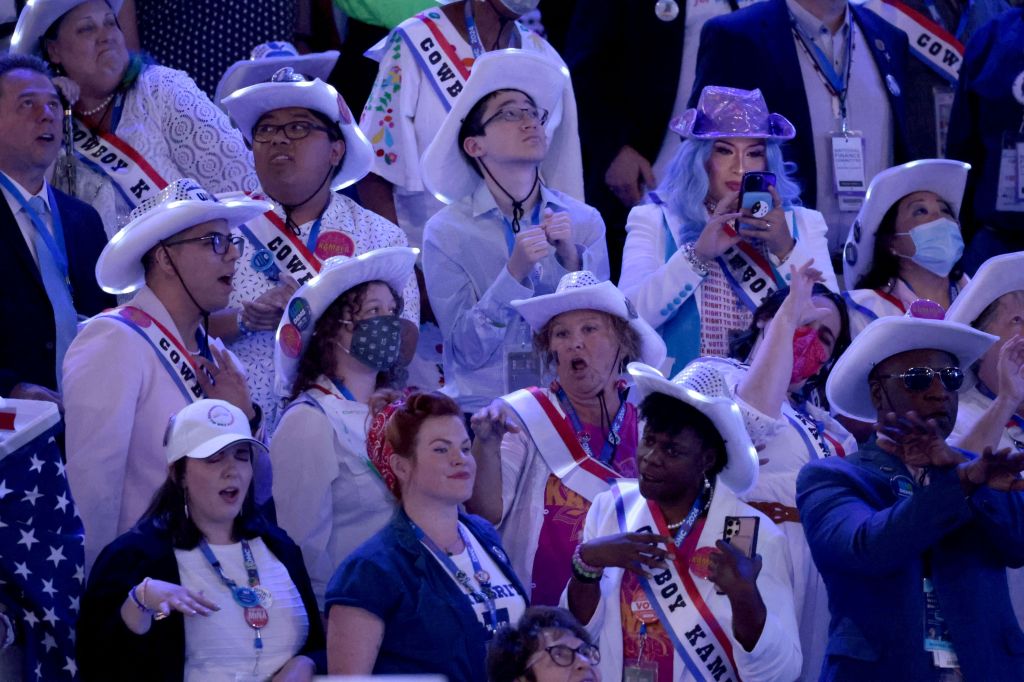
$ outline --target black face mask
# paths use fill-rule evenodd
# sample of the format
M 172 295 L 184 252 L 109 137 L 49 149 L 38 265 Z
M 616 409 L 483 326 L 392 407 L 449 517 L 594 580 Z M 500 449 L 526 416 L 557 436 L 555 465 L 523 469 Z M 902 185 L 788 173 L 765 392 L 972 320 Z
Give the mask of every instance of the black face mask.
M 388 370 L 397 363 L 400 349 L 400 318 L 396 315 L 384 315 L 353 322 L 353 335 L 348 352 L 355 358 L 367 366 L 379 372 Z

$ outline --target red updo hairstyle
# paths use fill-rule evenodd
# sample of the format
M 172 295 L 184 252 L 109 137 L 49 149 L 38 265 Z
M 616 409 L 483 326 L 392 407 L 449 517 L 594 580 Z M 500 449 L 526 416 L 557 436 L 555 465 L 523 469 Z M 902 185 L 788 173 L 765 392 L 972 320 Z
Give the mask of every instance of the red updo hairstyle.
M 399 483 L 390 465 L 390 457 L 393 452 L 406 459 L 411 458 L 414 452 L 419 431 L 426 420 L 433 417 L 462 416 L 460 408 L 451 398 L 436 392 L 413 392 L 403 399 L 394 400 L 399 395 L 393 391 L 380 391 L 370 399 L 371 423 L 368 433 L 368 450 L 371 461 L 381 474 L 388 488 L 397 498 L 401 498 Z

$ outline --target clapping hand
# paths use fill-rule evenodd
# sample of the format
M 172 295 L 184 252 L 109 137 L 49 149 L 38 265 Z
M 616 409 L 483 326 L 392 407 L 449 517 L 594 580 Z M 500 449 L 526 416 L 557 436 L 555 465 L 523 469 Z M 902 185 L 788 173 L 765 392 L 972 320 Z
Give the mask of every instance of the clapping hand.
M 580 266 L 580 260 L 573 237 L 572 223 L 569 214 L 563 211 L 555 212 L 549 208 L 545 208 L 541 222 L 539 226 L 545 233 L 549 244 L 554 248 L 558 257 L 567 271 L 577 271 Z
M 930 467 L 945 468 L 964 462 L 964 457 L 946 443 L 945 437 L 935 419 L 922 420 L 915 411 L 911 411 L 900 417 L 893 412 L 886 413 L 876 425 L 876 432 L 894 444 L 896 456 L 908 466 L 921 468 Z
M 966 492 L 970 493 L 983 485 L 996 490 L 1007 492 L 1016 492 L 1024 490 L 1024 481 L 1018 476 L 1024 469 L 1024 453 L 1012 451 L 1008 448 L 995 451 L 987 446 L 980 457 L 961 463 L 958 468 L 958 474 Z

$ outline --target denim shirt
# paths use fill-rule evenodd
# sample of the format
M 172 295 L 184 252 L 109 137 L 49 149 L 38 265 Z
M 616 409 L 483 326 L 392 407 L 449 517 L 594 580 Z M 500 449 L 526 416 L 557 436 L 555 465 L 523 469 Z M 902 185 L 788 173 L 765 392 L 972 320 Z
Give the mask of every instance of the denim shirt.
M 510 305 L 511 301 L 554 292 L 560 279 L 567 272 L 553 252 L 537 264 L 530 278 L 522 282 L 515 280 L 506 267 L 510 254 L 506 238 L 506 222 L 486 185 L 481 181 L 474 193 L 446 207 L 428 221 L 424 237 L 423 265 L 427 292 L 444 339 L 443 360 L 447 392 L 457 400 L 464 411 L 471 412 L 487 405 L 493 398 L 511 391 L 506 385 L 504 367 L 505 350 L 524 342 L 530 347 L 532 335 L 528 325 Z M 582 269 L 590 270 L 602 281 L 610 276 L 604 221 L 595 209 L 555 190 L 541 186 L 541 208 L 569 214 Z
M 400 509 L 388 525 L 359 548 L 342 563 L 329 583 L 325 601 L 327 614 L 334 605 L 354 606 L 369 612 L 384 620 L 384 634 L 372 674 L 444 674 L 452 682 L 478 682 L 486 679 L 485 665 L 486 645 L 490 635 L 481 623 L 465 595 L 418 539 L 408 516 Z M 481 517 L 460 514 L 459 519 L 486 550 L 521 596 L 526 591 L 515 574 L 493 527 Z

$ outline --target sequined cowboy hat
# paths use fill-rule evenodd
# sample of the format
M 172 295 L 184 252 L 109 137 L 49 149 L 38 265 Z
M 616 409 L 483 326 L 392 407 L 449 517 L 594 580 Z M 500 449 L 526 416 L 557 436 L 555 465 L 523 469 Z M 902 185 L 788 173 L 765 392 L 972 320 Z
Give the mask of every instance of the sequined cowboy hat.
M 780 114 L 770 113 L 760 89 L 746 90 L 727 87 L 708 85 L 702 91 L 696 108 L 687 109 L 683 114 L 670 122 L 670 129 L 685 138 L 709 139 L 735 137 L 761 138 L 778 141 L 791 140 L 797 132 L 791 122 Z
M 317 79 L 326 82 L 335 66 L 340 54 L 336 49 L 316 53 L 300 54 L 292 43 L 285 41 L 270 41 L 254 47 L 249 58 L 235 62 L 226 69 L 216 88 L 213 101 L 226 111 L 222 100 L 232 93 L 240 89 L 268 81 L 281 68 L 290 67 L 310 80 Z
M 600 281 L 592 272 L 584 270 L 565 274 L 561 279 L 554 293 L 537 296 L 527 299 L 512 300 L 511 304 L 530 326 L 534 333 L 538 333 L 551 319 L 560 314 L 576 310 L 598 310 L 622 319 L 639 335 L 641 342 L 640 361 L 658 368 L 665 361 L 667 353 L 665 343 L 657 332 L 641 318 L 632 303 L 615 285 L 608 281 Z
M 640 363 L 630 363 L 626 369 L 635 383 L 639 401 L 652 393 L 660 393 L 677 399 L 697 409 L 711 420 L 725 443 L 727 455 L 727 465 L 718 475 L 718 480 L 738 495 L 751 489 L 757 481 L 759 463 L 756 451 L 745 426 L 739 407 L 723 388 L 713 381 L 708 381 L 703 368 L 694 363 L 669 380 L 653 367 Z
M 928 349 L 945 351 L 956 357 L 961 368 L 969 368 L 998 338 L 963 324 L 945 320 L 914 317 L 909 314 L 905 316 L 888 316 L 877 319 L 868 324 L 840 357 L 831 371 L 826 384 L 826 396 L 834 412 L 865 422 L 875 422 L 878 414 L 872 402 L 868 378 L 874 367 L 891 356 L 908 351 Z
M 331 304 L 346 291 L 365 282 L 382 281 L 398 292 L 403 291 L 408 280 L 413 274 L 413 266 L 419 253 L 419 249 L 404 247 L 385 247 L 352 257 L 337 256 L 326 259 L 319 273 L 296 290 L 290 299 L 277 329 L 274 348 L 275 390 L 280 396 L 289 397 L 297 374 L 299 361 L 308 346 L 317 322 Z
M 1005 294 L 1017 291 L 1024 291 L 1024 252 L 1016 252 L 992 257 L 985 261 L 979 268 L 974 276 L 953 302 L 944 318 L 950 321 L 971 325 L 977 320 L 988 306 Z
M 476 104 L 487 95 L 499 90 L 517 90 L 529 96 L 539 108 L 550 112 L 545 131 L 550 146 L 553 133 L 561 119 L 561 104 L 564 90 L 569 86 L 569 76 L 566 68 L 540 53 L 515 49 L 489 51 L 476 59 L 464 89 L 459 95 L 434 138 L 422 156 L 421 165 L 422 178 L 427 190 L 444 203 L 451 203 L 473 192 L 481 177 L 463 152 L 459 143 L 459 133 L 465 119 Z M 548 161 L 555 162 L 551 148 L 541 167 L 542 176 Z
M 20 13 L 12 36 L 10 50 L 12 54 L 37 55 L 46 56 L 42 49 L 41 40 L 51 26 L 67 13 L 79 5 L 83 4 L 88 0 L 29 0 Z M 116 16 L 120 10 L 124 0 L 105 0 Z
M 259 452 L 265 453 L 267 449 L 264 443 L 252 437 L 248 420 L 240 409 L 231 403 L 217 399 L 202 399 L 186 406 L 169 419 L 164 436 L 164 450 L 169 465 L 182 458 L 205 459 L 228 447 L 241 443 L 251 444 Z
M 855 290 L 859 281 L 872 267 L 877 232 L 886 214 L 903 197 L 918 191 L 932 191 L 949 204 L 955 216 L 959 216 L 970 164 L 954 160 L 942 159 L 923 159 L 892 167 L 878 173 L 870 182 L 864 202 L 850 229 L 844 248 L 844 270 L 843 277 L 847 290 Z
M 234 197 L 221 201 L 191 178 L 182 178 L 170 184 L 158 194 L 142 202 L 129 216 L 129 222 L 112 237 L 99 256 L 95 270 L 97 282 L 105 291 L 115 294 L 132 293 L 146 282 L 142 259 L 149 250 L 176 234 L 204 222 L 221 219 L 226 220 L 229 229 L 273 208 L 269 202 Z
M 343 160 L 331 183 L 332 189 L 337 190 L 347 186 L 365 177 L 371 171 L 373 160 L 373 151 L 366 137 L 360 129 L 345 101 L 333 86 L 319 79 L 307 80 L 291 67 L 285 67 L 274 73 L 269 81 L 243 88 L 232 93 L 223 99 L 223 106 L 238 127 L 248 144 L 252 144 L 254 127 L 261 117 L 271 111 L 284 108 L 303 108 L 320 113 L 339 126 L 346 147 Z

